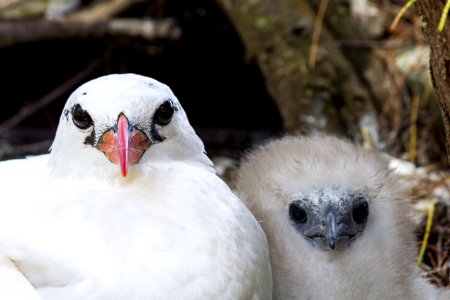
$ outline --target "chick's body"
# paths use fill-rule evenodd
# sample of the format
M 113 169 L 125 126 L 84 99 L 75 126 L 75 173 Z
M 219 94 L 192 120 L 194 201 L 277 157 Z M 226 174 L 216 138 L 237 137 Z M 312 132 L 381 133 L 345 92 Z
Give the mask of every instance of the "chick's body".
M 271 141 L 249 152 L 242 162 L 236 184 L 238 193 L 260 222 L 268 237 L 274 282 L 274 299 L 312 299 L 317 300 L 372 299 L 444 299 L 448 294 L 438 290 L 424 279 L 415 263 L 418 248 L 413 234 L 414 226 L 411 216 L 411 203 L 401 183 L 387 167 L 386 161 L 379 154 L 368 151 L 347 141 L 330 136 L 286 136 Z

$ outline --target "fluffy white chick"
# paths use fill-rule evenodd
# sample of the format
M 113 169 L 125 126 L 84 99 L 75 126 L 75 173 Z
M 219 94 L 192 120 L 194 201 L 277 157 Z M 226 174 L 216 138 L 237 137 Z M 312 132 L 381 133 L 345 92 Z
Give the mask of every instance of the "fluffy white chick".
M 254 149 L 245 155 L 238 172 L 236 184 L 237 192 L 257 218 L 265 231 L 268 238 L 274 283 L 274 299 L 287 300 L 296 299 L 331 300 L 365 299 L 369 300 L 382 299 L 450 299 L 448 291 L 437 289 L 425 280 L 416 264 L 417 246 L 413 233 L 414 227 L 411 216 L 411 204 L 398 179 L 387 169 L 387 164 L 379 154 L 365 150 L 349 141 L 330 136 L 287 136 L 270 141 Z
M 112 74 L 95 79 L 82 85 L 71 94 L 63 110 L 50 154 L 24 159 L 0 162 L 0 178 L 2 194 L 0 200 L 0 299 L 88 300 L 209 299 L 271 299 L 272 282 L 267 241 L 264 233 L 252 214 L 215 173 L 201 140 L 194 132 L 181 105 L 169 87 L 151 78 L 133 74 Z

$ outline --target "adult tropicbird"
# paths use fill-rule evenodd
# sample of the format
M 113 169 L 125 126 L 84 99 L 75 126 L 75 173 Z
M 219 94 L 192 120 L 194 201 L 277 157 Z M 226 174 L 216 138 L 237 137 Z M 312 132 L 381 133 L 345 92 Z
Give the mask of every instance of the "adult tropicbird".
M 169 87 L 153 79 L 135 74 L 113 74 L 87 82 L 74 91 L 67 101 L 62 113 L 50 154 L 0 163 L 0 178 L 2 193 L 0 200 L 0 299 L 56 299 L 60 300 L 147 299 L 271 299 L 272 282 L 266 237 L 253 216 L 222 180 L 216 175 L 200 139 L 193 130 L 181 105 Z

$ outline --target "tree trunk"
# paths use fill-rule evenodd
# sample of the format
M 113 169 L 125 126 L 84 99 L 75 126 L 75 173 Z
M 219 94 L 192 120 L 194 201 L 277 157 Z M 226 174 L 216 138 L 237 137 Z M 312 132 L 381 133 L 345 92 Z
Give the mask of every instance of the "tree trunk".
M 442 32 L 438 32 L 438 25 L 444 6 L 445 1 L 441 0 L 420 0 L 415 2 L 415 6 L 422 17 L 424 31 L 429 43 L 431 51 L 430 56 L 430 70 L 433 86 L 438 96 L 442 114 L 446 134 L 447 158 L 450 164 L 450 25 L 448 21 Z
M 278 107 L 283 119 L 286 132 L 305 132 L 320 131 L 341 134 L 357 139 L 362 137 L 361 128 L 364 122 L 377 123 L 371 96 L 353 68 L 343 54 L 340 47 L 324 23 L 320 32 L 320 40 L 317 51 L 317 63 L 313 69 L 308 62 L 316 17 L 316 12 L 307 1 L 289 0 L 264 0 L 258 1 L 216 0 L 228 15 L 244 43 L 249 59 L 256 61 L 266 79 L 267 87 Z

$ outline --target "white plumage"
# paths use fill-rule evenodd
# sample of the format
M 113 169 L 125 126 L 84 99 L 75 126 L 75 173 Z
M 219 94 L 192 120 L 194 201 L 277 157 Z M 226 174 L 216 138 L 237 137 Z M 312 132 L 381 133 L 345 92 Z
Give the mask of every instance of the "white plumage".
M 69 98 L 64 108 L 50 154 L 0 163 L 0 181 L 3 187 L 0 202 L 0 275 L 0 299 L 56 299 L 60 300 L 167 299 L 271 299 L 272 282 L 266 237 L 255 219 L 245 206 L 216 174 L 200 140 L 191 126 L 178 100 L 167 86 L 153 79 L 133 74 L 115 74 L 98 78 L 79 87 Z
M 419 300 L 450 299 L 450 293 L 444 289 L 438 290 L 424 279 L 415 263 L 418 248 L 413 235 L 414 227 L 411 217 L 411 204 L 398 179 L 388 170 L 386 162 L 378 154 L 367 151 L 347 141 L 328 136 L 287 136 L 269 142 L 253 150 L 243 159 L 238 175 L 236 185 L 238 193 L 260 222 L 268 237 L 274 284 L 274 299 L 289 300 L 296 299 L 333 300 L 364 299 L 414 299 Z

